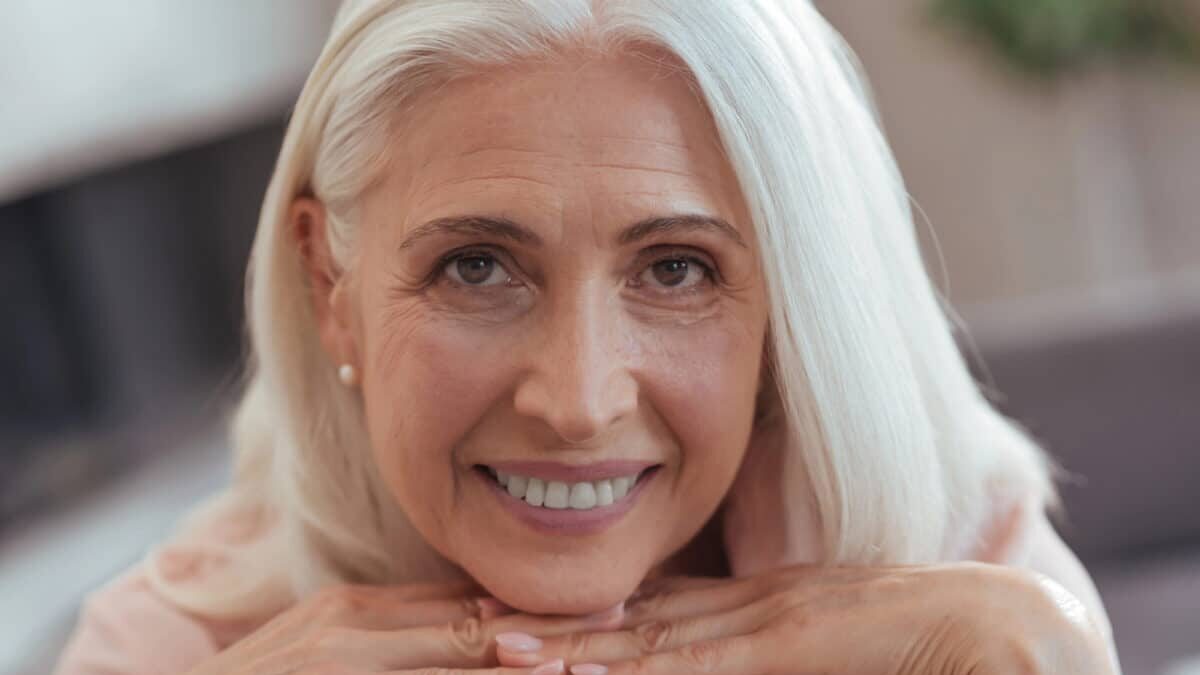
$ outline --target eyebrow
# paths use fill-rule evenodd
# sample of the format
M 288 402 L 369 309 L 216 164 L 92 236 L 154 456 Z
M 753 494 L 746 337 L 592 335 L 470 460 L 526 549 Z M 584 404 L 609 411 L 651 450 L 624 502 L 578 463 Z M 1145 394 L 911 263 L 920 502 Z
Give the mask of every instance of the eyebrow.
M 541 247 L 544 243 L 541 237 L 531 230 L 511 220 L 501 217 L 474 215 L 438 218 L 420 225 L 405 237 L 399 247 L 401 251 L 410 248 L 420 240 L 438 234 L 491 235 L 525 245 Z M 744 248 L 746 244 L 739 232 L 731 225 L 720 218 L 698 214 L 679 214 L 646 218 L 632 224 L 620 232 L 616 238 L 618 245 L 628 245 L 658 234 L 699 231 L 715 233 L 725 237 Z

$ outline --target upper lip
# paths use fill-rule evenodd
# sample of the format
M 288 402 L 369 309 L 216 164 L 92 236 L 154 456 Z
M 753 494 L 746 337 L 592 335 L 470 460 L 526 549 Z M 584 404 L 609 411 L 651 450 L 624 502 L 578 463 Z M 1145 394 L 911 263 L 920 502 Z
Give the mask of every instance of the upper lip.
M 507 474 L 514 474 L 519 476 L 571 483 L 580 482 L 590 482 L 636 475 L 645 470 L 660 465 L 656 462 L 636 460 L 608 460 L 586 464 L 565 464 L 560 462 L 532 461 L 511 461 L 489 462 L 482 465 Z

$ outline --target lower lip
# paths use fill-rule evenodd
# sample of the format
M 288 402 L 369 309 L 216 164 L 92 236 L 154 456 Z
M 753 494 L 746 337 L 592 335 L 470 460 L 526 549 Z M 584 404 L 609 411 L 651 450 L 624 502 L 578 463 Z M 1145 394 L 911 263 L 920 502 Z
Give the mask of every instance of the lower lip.
M 481 471 L 472 471 L 496 496 L 501 506 L 531 528 L 542 533 L 558 535 L 586 535 L 599 533 L 614 525 L 633 508 L 641 494 L 658 473 L 657 467 L 645 472 L 622 500 L 611 505 L 584 510 L 566 509 L 553 509 L 532 506 L 523 500 L 515 498 L 495 480 Z

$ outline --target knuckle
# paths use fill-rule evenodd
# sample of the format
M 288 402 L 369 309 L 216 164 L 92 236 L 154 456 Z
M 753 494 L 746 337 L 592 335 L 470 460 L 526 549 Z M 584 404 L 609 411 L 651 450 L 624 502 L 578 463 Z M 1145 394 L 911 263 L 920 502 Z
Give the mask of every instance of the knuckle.
M 689 644 L 680 650 L 680 658 L 683 660 L 686 672 L 714 672 L 723 660 L 726 650 L 726 646 L 724 642 L 717 640 L 710 640 Z
M 485 655 L 489 641 L 484 624 L 479 618 L 473 616 L 450 624 L 449 629 L 449 638 L 454 649 L 471 660 L 479 660 Z
M 478 600 L 472 597 L 462 597 L 457 600 L 462 614 L 466 617 L 480 619 L 482 618 L 482 608 Z
M 581 632 L 574 632 L 564 636 L 564 646 L 567 654 L 577 657 L 582 657 L 589 653 L 589 650 L 592 643 L 590 634 Z
M 665 592 L 652 591 L 642 595 L 633 600 L 626 605 L 626 615 L 633 620 L 640 620 L 654 615 L 661 610 L 666 600 L 667 596 Z
M 674 628 L 669 621 L 655 620 L 637 626 L 633 631 L 637 645 L 645 654 L 651 654 L 659 652 L 667 648 L 670 644 Z

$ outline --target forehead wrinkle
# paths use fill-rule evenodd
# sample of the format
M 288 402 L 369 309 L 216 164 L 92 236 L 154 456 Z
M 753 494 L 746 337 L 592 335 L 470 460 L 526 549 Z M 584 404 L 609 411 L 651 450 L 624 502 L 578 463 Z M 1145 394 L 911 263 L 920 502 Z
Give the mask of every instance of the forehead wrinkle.
M 607 142 L 613 142 L 632 143 L 641 145 L 648 144 L 674 149 L 689 151 L 693 150 L 693 146 L 685 141 L 677 142 L 649 137 L 643 136 L 631 136 L 602 134 L 594 137 L 595 139 Z
M 531 183 L 537 186 L 556 190 L 558 186 L 548 182 L 536 179 L 531 177 L 506 173 L 504 174 L 489 175 L 455 178 L 446 181 L 440 182 L 439 186 L 458 186 L 467 185 L 478 182 L 493 182 L 507 181 Z
M 678 176 L 688 179 L 694 179 L 701 178 L 697 174 L 682 170 L 676 170 L 668 168 L 656 166 L 638 166 L 630 164 L 612 163 L 587 163 L 586 168 L 594 168 L 598 169 L 607 168 L 623 170 L 659 173 Z
M 461 159 L 468 158 L 478 155 L 491 152 L 504 152 L 524 155 L 526 154 L 547 156 L 553 154 L 544 149 L 534 149 L 511 146 L 499 145 L 491 143 L 487 143 L 475 147 L 471 147 L 462 151 L 457 154 L 457 158 Z

